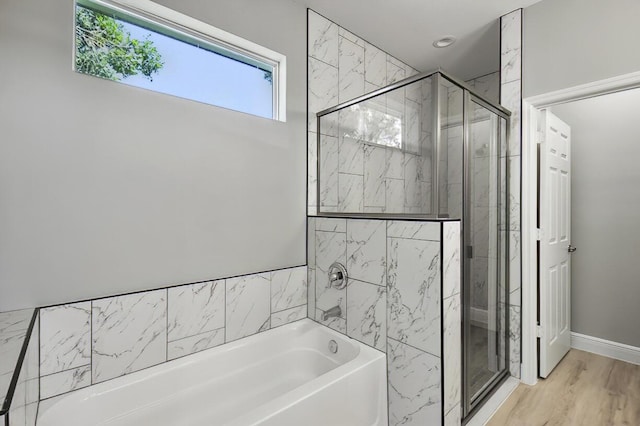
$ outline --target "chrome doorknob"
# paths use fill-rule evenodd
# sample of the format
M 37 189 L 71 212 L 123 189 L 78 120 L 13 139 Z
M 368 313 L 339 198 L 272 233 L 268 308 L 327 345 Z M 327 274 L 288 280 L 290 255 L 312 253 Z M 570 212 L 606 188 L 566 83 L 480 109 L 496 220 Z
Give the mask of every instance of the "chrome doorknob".
M 568 252 L 571 253 L 575 252 L 577 249 L 577 248 L 571 245 L 569 245 L 568 248 Z

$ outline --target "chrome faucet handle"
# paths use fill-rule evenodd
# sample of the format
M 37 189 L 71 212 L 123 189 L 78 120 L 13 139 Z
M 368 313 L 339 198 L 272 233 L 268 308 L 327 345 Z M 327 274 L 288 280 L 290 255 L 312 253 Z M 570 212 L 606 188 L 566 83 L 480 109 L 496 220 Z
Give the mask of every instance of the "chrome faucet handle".
M 330 267 L 328 273 L 329 286 L 339 290 L 343 289 L 347 286 L 348 278 L 346 269 L 343 265 L 338 262 L 334 262 Z
M 343 275 L 340 271 L 336 271 L 338 272 L 331 273 L 329 277 L 330 284 L 336 281 L 339 281 L 343 279 Z

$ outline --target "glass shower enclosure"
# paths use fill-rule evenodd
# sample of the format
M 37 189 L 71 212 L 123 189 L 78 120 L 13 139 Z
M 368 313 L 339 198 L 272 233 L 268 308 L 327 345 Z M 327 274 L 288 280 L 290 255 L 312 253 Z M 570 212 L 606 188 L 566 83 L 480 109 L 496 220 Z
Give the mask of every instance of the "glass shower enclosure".
M 462 331 L 463 412 L 465 416 L 472 412 L 508 373 L 508 322 L 506 305 L 508 292 L 508 192 L 507 147 L 509 111 L 475 93 L 466 84 L 440 71 L 415 76 L 318 113 L 318 174 L 317 203 L 319 215 L 380 218 L 457 219 L 461 221 L 462 235 L 463 318 Z

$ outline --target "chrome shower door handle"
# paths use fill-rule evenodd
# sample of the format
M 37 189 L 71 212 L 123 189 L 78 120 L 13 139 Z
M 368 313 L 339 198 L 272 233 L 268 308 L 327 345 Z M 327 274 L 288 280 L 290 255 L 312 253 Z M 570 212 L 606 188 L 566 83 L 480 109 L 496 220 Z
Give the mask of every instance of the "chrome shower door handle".
M 577 248 L 571 245 L 569 245 L 568 248 L 568 252 L 571 253 L 575 252 L 577 249 Z

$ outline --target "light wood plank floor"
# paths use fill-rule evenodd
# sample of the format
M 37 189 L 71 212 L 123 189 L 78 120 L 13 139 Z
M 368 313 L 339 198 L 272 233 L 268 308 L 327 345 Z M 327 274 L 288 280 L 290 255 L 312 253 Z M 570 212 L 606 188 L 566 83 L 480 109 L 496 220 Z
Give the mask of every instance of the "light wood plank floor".
M 535 387 L 520 384 L 489 422 L 489 426 L 579 426 L 640 425 L 640 366 L 572 349 L 545 381 L 541 379 Z

